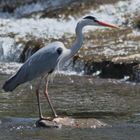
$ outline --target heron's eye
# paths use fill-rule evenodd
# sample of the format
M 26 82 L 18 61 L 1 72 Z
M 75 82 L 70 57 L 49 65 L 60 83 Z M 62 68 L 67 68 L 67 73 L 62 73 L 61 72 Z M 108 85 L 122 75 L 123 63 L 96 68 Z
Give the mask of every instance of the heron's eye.
M 60 55 L 62 52 L 63 51 L 62 48 L 58 48 L 57 51 L 58 54 Z

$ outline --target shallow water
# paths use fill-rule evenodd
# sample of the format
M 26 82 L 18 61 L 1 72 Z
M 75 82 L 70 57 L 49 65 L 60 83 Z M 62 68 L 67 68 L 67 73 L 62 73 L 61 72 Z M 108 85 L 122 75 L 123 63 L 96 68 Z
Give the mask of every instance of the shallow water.
M 109 126 L 94 129 L 92 128 L 74 128 L 66 127 L 50 129 L 36 128 L 35 123 L 38 118 L 38 113 L 36 99 L 34 91 L 34 82 L 27 83 L 19 87 L 12 93 L 6 93 L 1 90 L 0 99 L 0 140 L 7 139 L 7 140 L 24 139 L 38 140 L 43 139 L 55 140 L 55 139 L 59 140 L 74 139 L 79 140 L 88 139 L 97 140 L 101 139 L 108 140 L 113 140 L 117 139 L 122 140 L 139 140 L 140 135 L 139 130 L 140 132 L 140 88 L 139 84 L 121 81 L 117 80 L 105 79 L 101 79 L 95 78 L 91 76 L 66 76 L 63 75 L 54 77 L 54 81 L 49 84 L 49 92 L 53 103 L 58 115 L 63 116 L 71 116 L 77 118 L 95 118 L 104 122 L 108 124 Z M 44 116 L 51 116 L 51 112 L 47 105 L 46 100 L 41 93 L 42 107 Z M 0 75 L 0 82 L 2 86 L 4 80 L 9 77 L 6 75 Z

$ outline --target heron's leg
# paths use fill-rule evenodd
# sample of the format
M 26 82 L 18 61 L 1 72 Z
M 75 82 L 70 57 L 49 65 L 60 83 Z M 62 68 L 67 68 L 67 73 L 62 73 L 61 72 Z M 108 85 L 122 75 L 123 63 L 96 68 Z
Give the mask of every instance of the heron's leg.
M 51 109 L 53 113 L 54 117 L 57 117 L 56 111 L 54 109 L 52 105 L 51 101 L 49 97 L 48 90 L 48 75 L 46 78 L 46 84 L 44 94 L 47 99 L 48 102 Z
M 43 119 L 43 117 L 40 103 L 40 98 L 39 89 L 41 84 L 42 78 L 42 76 L 38 83 L 36 89 L 37 103 L 38 103 L 39 117 L 41 119 Z

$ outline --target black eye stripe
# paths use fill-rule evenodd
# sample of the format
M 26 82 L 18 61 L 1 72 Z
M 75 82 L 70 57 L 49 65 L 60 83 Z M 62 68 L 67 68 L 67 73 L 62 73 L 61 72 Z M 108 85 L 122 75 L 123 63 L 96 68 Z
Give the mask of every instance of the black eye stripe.
M 58 48 L 57 51 L 58 54 L 60 55 L 62 52 L 63 51 L 62 48 Z
M 90 19 L 96 21 L 98 20 L 94 17 L 92 16 L 87 16 L 83 18 L 86 19 Z

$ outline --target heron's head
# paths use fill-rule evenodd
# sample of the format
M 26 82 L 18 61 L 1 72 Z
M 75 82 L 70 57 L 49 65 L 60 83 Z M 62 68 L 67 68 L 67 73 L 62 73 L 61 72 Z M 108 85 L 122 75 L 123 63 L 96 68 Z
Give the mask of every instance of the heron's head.
M 90 25 L 99 26 L 108 27 L 115 28 L 119 28 L 119 27 L 113 24 L 112 24 L 98 20 L 98 19 L 92 16 L 87 16 L 82 19 L 82 20 L 85 25 Z

